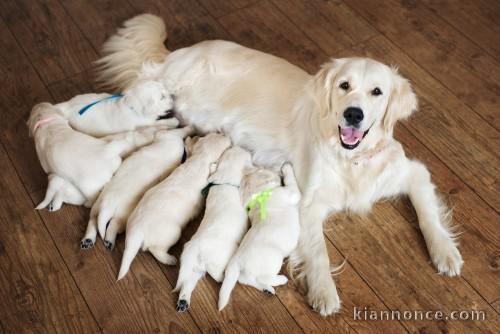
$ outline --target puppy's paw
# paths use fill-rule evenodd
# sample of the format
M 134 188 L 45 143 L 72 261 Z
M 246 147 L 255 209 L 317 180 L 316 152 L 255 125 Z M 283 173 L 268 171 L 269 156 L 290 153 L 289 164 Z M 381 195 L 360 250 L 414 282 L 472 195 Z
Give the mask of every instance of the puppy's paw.
M 275 289 L 272 287 L 268 287 L 264 289 L 263 288 L 263 292 L 268 295 L 275 295 Z
M 437 269 L 439 274 L 442 274 L 448 276 L 456 276 L 460 275 L 461 270 L 463 263 L 461 255 L 458 249 L 452 240 L 450 238 L 445 242 L 436 243 L 437 245 L 432 249 L 431 254 L 431 258 L 433 263 Z
M 53 212 L 54 210 L 54 206 L 53 202 L 50 202 L 48 206 L 47 205 L 47 209 L 49 212 Z
M 189 307 L 189 305 L 187 301 L 183 299 L 182 299 L 178 301 L 176 307 L 177 312 L 182 312 L 186 311 Z
M 104 240 L 104 245 L 107 250 L 112 251 L 114 246 L 114 243 L 108 240 Z
M 88 238 L 80 241 L 80 248 L 83 249 L 89 249 L 93 247 L 94 243 L 94 241 Z
M 307 296 L 309 304 L 311 305 L 313 309 L 319 313 L 323 317 L 339 312 L 341 303 L 336 290 L 335 284 L 331 281 L 332 282 L 323 286 L 318 286 L 314 289 L 310 289 Z
M 168 254 L 166 254 L 165 259 L 165 264 L 168 265 L 176 265 L 177 263 L 177 258 L 176 260 L 175 256 Z
M 292 172 L 293 172 L 293 168 L 290 162 L 289 161 L 285 161 L 287 162 L 284 162 L 281 168 L 281 170 L 282 174 L 286 174 Z

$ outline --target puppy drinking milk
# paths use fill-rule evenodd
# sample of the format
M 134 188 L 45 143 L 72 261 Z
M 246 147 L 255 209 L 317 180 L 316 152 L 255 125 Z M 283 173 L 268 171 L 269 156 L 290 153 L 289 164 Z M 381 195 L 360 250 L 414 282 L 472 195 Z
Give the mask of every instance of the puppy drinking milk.
M 210 176 L 208 186 L 204 189 L 208 191 L 203 219 L 198 229 L 189 242 L 185 244 L 181 257 L 181 264 L 175 292 L 180 290 L 177 306 L 177 311 L 183 312 L 189 307 L 191 295 L 198 281 L 206 272 L 218 282 L 222 281 L 226 266 L 237 247 L 248 227 L 248 218 L 246 210 L 242 203 L 239 186 L 245 170 L 251 166 L 251 156 L 249 152 L 238 146 L 233 146 L 224 152 L 218 164 L 217 171 Z
M 174 129 L 179 124 L 176 118 L 164 119 L 173 108 L 173 99 L 161 82 L 149 80 L 140 82 L 120 94 L 111 95 L 106 93 L 100 94 L 89 94 L 77 95 L 68 101 L 54 105 L 64 114 L 72 128 L 87 134 L 98 137 L 133 130 L 139 127 L 162 124 Z
M 161 130 L 156 132 L 154 142 L 150 145 L 144 147 L 135 152 L 124 161 L 109 183 L 104 187 L 92 208 L 86 233 L 81 242 L 81 248 L 85 249 L 92 247 L 95 241 L 97 229 L 107 248 L 111 250 L 115 244 L 116 235 L 124 231 L 128 217 L 146 191 L 169 175 L 180 163 L 185 152 L 183 139 L 194 131 L 192 127 L 186 127 L 181 129 L 169 130 Z
M 170 247 L 176 243 L 180 237 L 183 227 L 198 214 L 203 204 L 203 197 L 200 191 L 206 186 L 211 166 L 231 144 L 230 140 L 223 135 L 212 133 L 198 140 L 194 145 L 191 155 L 186 162 L 173 171 L 164 181 L 147 191 L 128 219 L 127 224 L 126 244 L 118 277 L 119 280 L 128 272 L 130 265 L 139 249 L 150 251 L 156 259 L 162 263 L 172 265 L 176 263 L 176 258 L 167 253 Z
M 262 169 L 247 176 L 244 181 L 243 190 L 243 197 L 248 204 L 251 227 L 244 238 L 235 254 L 231 259 L 225 271 L 225 277 L 219 295 L 219 310 L 223 309 L 228 303 L 231 292 L 237 281 L 243 284 L 250 285 L 265 292 L 274 294 L 274 286 L 286 284 L 288 280 L 284 275 L 278 275 L 283 261 L 294 250 L 297 245 L 300 232 L 298 206 L 301 196 L 295 177 L 292 166 L 287 162 L 282 168 L 284 187 L 280 187 L 280 178 L 269 170 Z
M 81 198 L 77 201 L 73 201 L 79 191 L 84 197 L 84 204 L 90 207 L 103 187 L 111 178 L 122 162 L 121 154 L 129 149 L 130 143 L 125 140 L 104 141 L 79 132 L 72 129 L 60 111 L 49 103 L 40 103 L 33 108 L 27 124 L 34 139 L 37 154 L 43 170 L 49 174 L 49 184 L 46 199 L 36 208 L 40 208 L 47 203 L 52 210 L 57 209 L 66 199 L 69 203 L 78 204 L 82 202 Z M 57 197 L 57 195 L 67 194 L 72 195 L 66 198 Z

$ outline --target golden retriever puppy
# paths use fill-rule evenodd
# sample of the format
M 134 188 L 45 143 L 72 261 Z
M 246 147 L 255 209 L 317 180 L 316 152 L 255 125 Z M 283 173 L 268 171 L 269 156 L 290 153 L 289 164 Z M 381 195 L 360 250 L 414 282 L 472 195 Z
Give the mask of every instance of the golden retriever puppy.
M 238 146 L 233 146 L 224 152 L 219 161 L 216 172 L 209 177 L 208 184 L 206 188 L 207 196 L 204 216 L 197 231 L 193 236 L 190 241 L 185 244 L 180 260 L 181 264 L 175 291 L 180 291 L 176 311 L 183 312 L 189 307 L 191 295 L 199 279 L 207 273 L 218 282 L 222 281 L 225 268 L 231 257 L 236 250 L 240 241 L 247 229 L 248 219 L 246 210 L 242 203 L 239 186 L 243 175 L 251 166 L 251 156 L 249 152 Z
M 51 175 L 46 198 L 38 207 L 39 208 L 46 203 L 53 209 L 60 207 L 61 200 L 56 197 L 57 191 L 52 197 L 54 182 L 60 183 L 63 187 L 76 188 L 62 190 L 75 194 L 79 192 L 84 196 L 86 205 L 91 206 L 101 189 L 111 178 L 122 162 L 121 155 L 130 148 L 130 143 L 126 140 L 107 141 L 95 138 L 72 129 L 58 108 L 49 103 L 40 103 L 33 108 L 28 122 L 30 132 L 34 138 L 36 150 L 41 165 L 45 172 Z M 73 204 L 80 204 L 81 201 L 77 201 Z
M 156 259 L 162 263 L 172 265 L 176 263 L 176 258 L 168 253 L 169 248 L 177 242 L 185 225 L 200 212 L 203 205 L 203 198 L 201 191 L 206 185 L 212 164 L 216 163 L 221 155 L 231 144 L 229 138 L 219 134 L 214 133 L 199 139 L 194 145 L 191 155 L 186 162 L 173 171 L 166 179 L 146 192 L 128 219 L 127 224 L 126 244 L 118 277 L 120 280 L 128 271 L 131 263 L 140 249 L 151 252 Z
M 174 106 L 173 98 L 166 89 L 164 85 L 157 81 L 147 80 L 137 83 L 128 89 L 124 90 L 122 94 L 88 94 L 78 95 L 67 101 L 55 105 L 64 115 L 68 119 L 70 126 L 79 131 L 96 137 L 100 137 L 126 131 L 134 130 L 140 127 L 155 125 L 167 125 L 171 128 L 177 127 L 178 122 L 175 118 L 165 119 Z
M 300 231 L 298 205 L 301 197 L 291 165 L 286 162 L 282 168 L 284 186 L 282 188 L 280 176 L 269 170 L 260 170 L 247 176 L 244 182 L 244 201 L 248 204 L 251 227 L 243 239 L 238 249 L 229 262 L 225 271 L 224 280 L 220 290 L 218 306 L 221 311 L 227 304 L 236 282 L 252 286 L 269 294 L 275 294 L 274 286 L 286 284 L 288 280 L 285 275 L 278 275 L 284 259 L 290 255 L 297 245 Z
M 128 217 L 146 191 L 168 176 L 173 170 L 179 166 L 185 153 L 184 138 L 193 132 L 191 126 L 179 129 L 171 130 L 163 130 L 156 132 L 153 143 L 140 149 L 124 160 L 122 164 L 113 177 L 104 187 L 91 209 L 90 218 L 86 232 L 81 242 L 81 248 L 86 249 L 93 246 L 98 231 L 107 249 L 111 250 L 115 244 L 116 235 L 124 231 Z

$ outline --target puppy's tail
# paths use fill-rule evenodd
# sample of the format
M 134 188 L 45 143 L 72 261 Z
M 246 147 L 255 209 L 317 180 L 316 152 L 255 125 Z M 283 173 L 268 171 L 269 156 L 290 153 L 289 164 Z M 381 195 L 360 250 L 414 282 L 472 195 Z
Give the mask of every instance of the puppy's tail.
M 240 272 L 240 269 L 236 261 L 232 260 L 226 268 L 224 280 L 221 287 L 219 294 L 218 306 L 219 312 L 226 306 L 229 301 L 231 293 L 235 286 L 238 280 Z
M 97 69 L 97 82 L 105 87 L 112 88 L 117 88 L 122 90 L 134 84 L 137 80 L 143 64 L 147 62 L 154 62 L 159 63 L 164 61 L 165 57 L 169 52 L 163 44 L 167 37 L 167 33 L 165 25 L 163 21 L 160 17 L 150 14 L 140 14 L 124 22 L 123 27 L 121 28 L 104 43 L 102 50 L 103 57 L 96 61 Z
M 142 245 L 144 238 L 142 231 L 132 230 L 127 232 L 125 248 L 123 255 L 120 269 L 117 280 L 121 280 L 127 273 L 133 260 L 137 254 Z

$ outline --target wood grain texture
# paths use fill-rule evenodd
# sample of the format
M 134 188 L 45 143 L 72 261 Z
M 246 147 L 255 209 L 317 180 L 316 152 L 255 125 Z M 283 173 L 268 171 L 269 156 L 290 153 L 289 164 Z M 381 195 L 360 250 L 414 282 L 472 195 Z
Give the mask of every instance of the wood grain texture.
M 224 15 L 226 15 L 248 6 L 249 6 L 255 3 L 260 0 L 234 0 L 230 1 L 208 0 L 199 0 L 200 5 L 207 9 L 207 10 L 213 17 L 218 18 Z
M 63 79 L 67 76 L 78 73 L 90 66 L 91 62 L 97 59 L 94 50 L 74 24 L 72 19 L 67 15 L 63 8 L 57 0 L 41 1 L 21 0 L 17 1 L 0 1 L 0 12 L 10 30 L 14 33 L 22 48 L 45 84 Z
M 34 331 L 42 333 L 89 333 L 98 332 L 99 328 L 68 270 L 54 243 L 37 213 L 33 208 L 32 203 L 21 183 L 4 148 L 0 145 L 0 168 L 2 172 L 0 176 L 0 210 L 0 304 L 2 311 L 0 317 L 3 330 L 10 333 Z
M 500 119 L 497 114 L 500 107 L 500 67 L 496 60 L 456 30 L 450 28 L 439 16 L 417 1 L 405 1 L 399 2 L 394 0 L 381 2 L 357 0 L 345 2 L 374 27 L 385 35 L 415 61 L 443 84 L 454 94 L 496 128 L 500 130 Z

